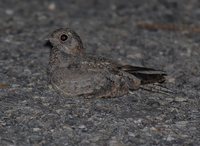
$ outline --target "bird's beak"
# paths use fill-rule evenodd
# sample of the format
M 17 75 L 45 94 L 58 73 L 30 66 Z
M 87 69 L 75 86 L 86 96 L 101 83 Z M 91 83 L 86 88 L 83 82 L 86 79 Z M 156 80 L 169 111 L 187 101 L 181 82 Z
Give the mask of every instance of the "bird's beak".
M 58 44 L 58 40 L 52 37 L 49 37 L 48 40 L 52 45 L 57 45 Z
M 48 39 L 46 40 L 45 41 L 44 45 L 45 47 L 52 48 L 53 47 L 50 41 Z
M 43 37 L 44 41 L 44 46 L 50 48 L 52 48 L 53 47 L 51 41 L 50 43 L 50 39 L 49 39 L 51 36 L 51 34 L 45 34 L 44 39 Z

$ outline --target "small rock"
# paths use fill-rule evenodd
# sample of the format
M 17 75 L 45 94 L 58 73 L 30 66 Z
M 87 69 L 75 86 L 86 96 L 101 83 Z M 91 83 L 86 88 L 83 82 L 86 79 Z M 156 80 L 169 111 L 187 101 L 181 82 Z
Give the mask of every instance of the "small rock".
M 111 146 L 124 146 L 116 137 L 112 137 L 112 139 L 110 140 L 108 145 Z
M 5 13 L 8 15 L 13 15 L 14 11 L 10 9 L 6 9 L 8 10 L 5 10 Z
M 95 142 L 99 141 L 100 139 L 100 137 L 98 136 L 93 136 L 90 140 L 90 141 Z
M 165 100 L 170 102 L 174 101 L 174 99 L 169 97 L 167 98 L 165 98 Z
M 131 132 L 128 132 L 128 135 L 132 137 L 135 137 L 135 134 Z
M 168 76 L 170 77 L 167 77 L 167 81 L 170 83 L 175 83 L 176 79 L 172 77 Z
M 38 135 L 32 135 L 28 138 L 30 143 L 32 144 L 36 144 L 41 142 L 42 141 L 42 137 Z
M 178 121 L 177 123 L 176 121 L 176 126 L 179 127 L 186 127 L 186 126 L 188 123 L 188 121 Z
M 85 125 L 81 125 L 77 128 L 81 129 L 82 132 L 86 132 L 88 130 L 86 126 Z
M 137 53 L 133 54 L 129 54 L 128 53 L 127 58 L 129 58 L 133 59 L 138 58 L 138 59 L 142 58 L 142 54 L 140 53 Z
M 20 85 L 18 84 L 12 84 L 11 87 L 14 88 L 20 87 Z
M 181 97 L 175 97 L 175 99 L 174 100 L 178 102 L 183 102 L 189 100 L 187 98 Z
M 39 128 L 33 128 L 33 131 L 36 132 L 42 130 Z
M 81 129 L 85 129 L 87 127 L 85 125 L 81 125 L 77 128 Z
M 48 5 L 48 9 L 51 11 L 53 11 L 57 8 L 56 7 L 55 3 L 51 3 Z
M 134 123 L 137 124 L 141 124 L 142 123 L 142 119 L 137 119 L 139 120 L 134 120 Z
M 168 141 L 171 141 L 175 139 L 170 135 L 167 135 L 169 136 L 165 139 Z

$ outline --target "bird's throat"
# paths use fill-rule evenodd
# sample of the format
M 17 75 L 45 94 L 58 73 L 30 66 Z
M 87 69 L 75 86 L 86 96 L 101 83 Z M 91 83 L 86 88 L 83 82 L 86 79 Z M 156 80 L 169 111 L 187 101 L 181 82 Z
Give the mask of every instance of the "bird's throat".
M 50 52 L 49 65 L 52 65 L 60 63 L 59 62 L 59 56 L 60 52 L 58 48 L 54 47 L 52 48 L 51 48 Z

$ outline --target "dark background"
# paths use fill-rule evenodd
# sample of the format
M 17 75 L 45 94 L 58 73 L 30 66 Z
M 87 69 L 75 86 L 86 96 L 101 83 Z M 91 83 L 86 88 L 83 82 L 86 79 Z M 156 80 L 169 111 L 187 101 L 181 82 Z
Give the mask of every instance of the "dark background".
M 106 145 L 113 146 L 126 146 L 141 145 L 145 146 L 154 145 L 170 145 L 177 146 L 179 145 L 200 146 L 200 116 L 199 112 L 200 96 L 200 25 L 200 4 L 199 0 L 105 0 L 89 0 L 85 1 L 81 0 L 63 0 L 49 1 L 35 0 L 31 1 L 25 0 L 1 0 L 0 3 L 0 145 L 18 145 L 22 146 L 33 145 L 78 145 L 85 146 L 89 145 L 96 146 Z M 46 70 L 48 63 L 49 49 L 44 46 L 46 36 L 55 29 L 61 27 L 69 27 L 75 30 L 81 37 L 88 52 L 109 57 L 115 60 L 134 65 L 140 65 L 162 69 L 168 72 L 169 76 L 166 86 L 178 93 L 177 94 L 168 96 L 160 94 L 143 91 L 136 91 L 134 95 L 123 97 L 108 99 L 98 99 L 66 98 L 59 95 L 52 89 L 48 86 Z M 138 27 L 138 22 L 159 24 L 158 29 L 151 30 L 145 27 Z M 166 24 L 176 24 L 176 28 L 162 28 Z M 195 27 L 191 32 L 190 27 Z

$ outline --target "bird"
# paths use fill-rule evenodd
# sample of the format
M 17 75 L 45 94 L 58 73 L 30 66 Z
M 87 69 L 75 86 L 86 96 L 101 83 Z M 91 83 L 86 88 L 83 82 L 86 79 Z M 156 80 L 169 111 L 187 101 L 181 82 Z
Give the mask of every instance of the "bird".
M 48 40 L 52 46 L 50 49 L 49 62 L 48 71 L 49 81 L 53 88 L 58 92 L 63 95 L 67 97 L 75 97 L 82 96 L 88 98 L 96 97 L 97 98 L 107 98 L 118 97 L 134 93 L 134 91 L 141 89 L 147 90 L 152 92 L 167 93 L 171 91 L 166 88 L 161 86 L 162 83 L 165 82 L 167 74 L 164 71 L 140 66 L 125 65 L 121 64 L 116 61 L 100 56 L 91 55 L 87 53 L 82 41 L 79 35 L 73 30 L 69 28 L 59 28 L 54 31 L 48 36 Z

